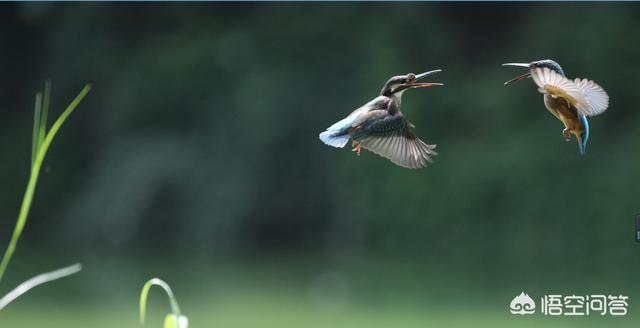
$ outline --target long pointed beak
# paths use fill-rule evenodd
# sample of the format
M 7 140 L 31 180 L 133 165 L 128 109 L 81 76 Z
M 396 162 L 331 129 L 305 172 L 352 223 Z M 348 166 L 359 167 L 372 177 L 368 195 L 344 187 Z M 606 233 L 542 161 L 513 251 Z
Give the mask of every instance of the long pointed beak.
M 508 81 L 504 82 L 504 86 L 511 83 L 517 81 L 523 80 L 528 78 L 531 77 L 531 74 L 532 73 L 528 72 L 524 74 L 516 77 Z M 501 65 L 504 66 L 512 66 L 530 68 L 530 64 L 524 63 L 505 63 Z
M 445 84 L 441 83 L 423 83 L 411 82 L 413 83 L 409 83 L 405 86 L 408 88 L 419 88 L 435 86 L 442 86 Z M 428 76 L 438 73 L 443 71 L 440 69 L 430 71 L 419 74 L 416 75 L 415 80 L 416 81 Z
M 445 84 L 441 83 L 413 83 L 408 86 L 411 88 L 419 88 L 435 86 L 442 86 Z
M 501 65 L 504 66 L 511 66 L 524 67 L 529 68 L 530 66 L 530 64 L 526 63 L 505 63 Z
M 529 72 L 528 72 L 524 74 L 516 77 L 512 79 L 505 82 L 504 81 L 504 85 L 507 85 L 513 82 L 518 81 L 524 80 L 531 77 L 531 73 Z
M 443 71 L 441 69 L 437 69 L 435 70 L 434 70 L 426 72 L 419 74 L 416 75 L 416 80 L 419 80 L 427 76 L 429 76 Z

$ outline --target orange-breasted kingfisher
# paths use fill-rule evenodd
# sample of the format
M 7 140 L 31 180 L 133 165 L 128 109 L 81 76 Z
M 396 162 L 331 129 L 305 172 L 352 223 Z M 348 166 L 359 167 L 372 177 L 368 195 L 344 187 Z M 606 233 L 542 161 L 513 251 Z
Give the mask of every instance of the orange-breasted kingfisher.
M 609 107 L 609 97 L 602 87 L 590 80 L 577 78 L 573 80 L 567 79 L 562 68 L 556 61 L 547 59 L 526 63 L 507 63 L 502 66 L 516 66 L 528 68 L 529 72 L 514 78 L 504 83 L 505 85 L 515 81 L 523 80 L 531 77 L 544 97 L 546 109 L 564 124 L 563 136 L 565 140 L 569 141 L 572 134 L 576 136 L 581 156 L 585 153 L 589 134 L 588 116 L 595 116 L 604 112 Z
M 435 151 L 436 145 L 428 144 L 416 137 L 412 130 L 415 126 L 405 119 L 400 109 L 402 96 L 405 91 L 412 88 L 421 88 L 442 85 L 442 83 L 419 83 L 420 79 L 442 71 L 438 69 L 419 74 L 410 73 L 392 77 L 384 84 L 379 96 L 358 108 L 345 118 L 332 125 L 318 136 L 327 145 L 339 148 L 343 148 L 351 138 L 354 151 L 359 155 L 362 147 L 388 159 L 402 167 L 414 169 L 426 167 L 428 162 L 432 162 L 431 156 L 438 155 Z

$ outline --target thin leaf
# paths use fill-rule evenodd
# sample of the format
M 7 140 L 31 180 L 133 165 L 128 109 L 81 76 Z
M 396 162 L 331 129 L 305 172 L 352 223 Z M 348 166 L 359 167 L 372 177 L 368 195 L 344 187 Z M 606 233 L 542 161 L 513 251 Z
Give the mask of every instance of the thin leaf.
M 32 165 L 29 179 L 21 207 L 11 239 L 0 264 L 0 281 L 1 281 L 17 245 L 20 236 L 26 223 L 31 206 L 40 170 L 48 149 L 58 131 L 64 122 L 75 109 L 90 90 L 92 86 L 86 85 L 71 103 L 54 123 L 42 142 L 38 147 L 35 158 Z
M 175 297 L 170 287 L 167 283 L 162 280 L 158 278 L 153 278 L 146 282 L 141 292 L 140 299 L 140 323 L 144 324 L 146 313 L 146 308 L 147 298 L 150 288 L 155 285 L 163 288 L 167 295 L 168 295 L 173 316 L 177 318 L 181 318 L 179 306 Z M 177 328 L 186 328 L 181 325 L 181 320 L 178 320 L 178 324 Z
M 82 268 L 81 264 L 75 264 L 64 268 L 49 272 L 38 275 L 24 282 L 0 299 L 0 310 L 1 310 L 14 300 L 22 295 L 31 289 L 39 285 L 59 279 L 79 272 Z
M 34 120 L 33 128 L 32 145 L 32 154 L 31 167 L 34 163 L 39 149 L 40 142 L 39 137 L 41 120 L 42 102 L 42 93 L 38 92 L 35 99 Z
M 46 135 L 47 122 L 47 118 L 50 104 L 51 92 L 51 82 L 46 80 L 45 85 L 41 113 L 38 140 L 38 145 L 41 145 Z

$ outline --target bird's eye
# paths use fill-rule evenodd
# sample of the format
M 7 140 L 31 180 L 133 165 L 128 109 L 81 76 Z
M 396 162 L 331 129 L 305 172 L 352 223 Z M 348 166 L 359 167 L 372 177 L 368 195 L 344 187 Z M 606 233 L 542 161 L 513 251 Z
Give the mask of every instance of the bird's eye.
M 413 73 L 409 73 L 407 76 L 407 80 L 410 81 L 416 80 L 414 79 L 416 78 L 415 75 Z

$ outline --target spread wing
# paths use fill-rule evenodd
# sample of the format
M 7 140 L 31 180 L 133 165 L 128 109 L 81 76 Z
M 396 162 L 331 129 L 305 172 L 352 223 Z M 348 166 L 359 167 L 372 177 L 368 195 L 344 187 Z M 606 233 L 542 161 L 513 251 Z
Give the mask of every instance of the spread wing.
M 438 155 L 435 151 L 436 145 L 430 145 L 417 138 L 410 129 L 409 124 L 402 116 L 395 116 L 379 122 L 375 125 L 368 128 L 370 133 L 358 140 L 363 148 L 367 149 L 381 156 L 389 159 L 394 163 L 400 166 L 413 169 L 426 167 L 428 162 L 432 162 L 432 156 Z M 390 131 L 385 133 L 374 133 L 377 131 Z M 403 127 L 397 128 L 401 123 Z
M 588 113 L 582 113 L 588 116 L 593 116 L 598 115 L 607 110 L 609 103 L 609 97 L 602 87 L 590 80 L 576 78 L 573 83 L 582 91 L 588 102 L 590 106 Z
M 541 93 L 545 93 L 557 98 L 562 98 L 582 112 L 584 107 L 588 106 L 588 102 L 579 88 L 572 81 L 550 69 L 545 67 L 541 69 L 539 68 L 532 71 L 532 77 L 534 81 L 538 86 Z
M 538 86 L 540 92 L 548 94 L 556 98 L 562 98 L 575 107 L 582 114 L 588 116 L 594 116 L 603 112 L 607 109 L 609 100 L 608 96 L 601 87 L 592 81 L 585 79 L 577 79 L 572 81 L 550 69 L 545 67 L 536 69 L 532 71 L 532 77 L 534 81 Z

